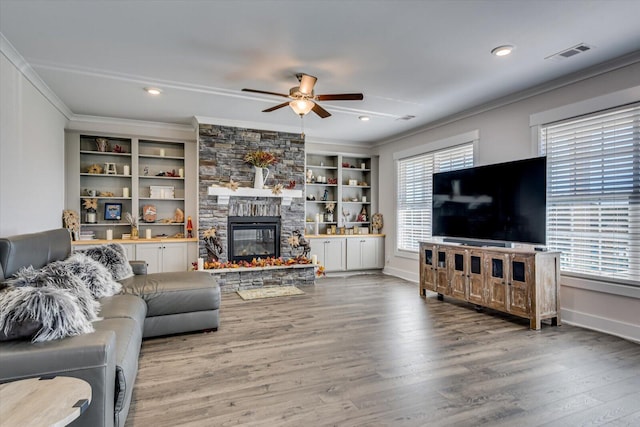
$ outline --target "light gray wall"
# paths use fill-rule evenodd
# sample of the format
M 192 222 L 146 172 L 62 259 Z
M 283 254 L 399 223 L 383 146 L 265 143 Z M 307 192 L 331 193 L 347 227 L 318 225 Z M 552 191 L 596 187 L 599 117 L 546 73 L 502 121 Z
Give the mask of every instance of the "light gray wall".
M 64 130 L 66 119 L 24 76 L 8 59 L 4 54 L 0 54 L 0 236 L 45 230 L 62 226 L 62 214 L 64 203 Z
M 631 65 L 515 102 L 505 106 L 480 113 L 389 142 L 378 147 L 377 152 L 380 157 L 380 176 L 395 177 L 394 153 L 427 144 L 475 130 L 479 130 L 479 140 L 476 164 L 489 164 L 537 156 L 537 149 L 532 137 L 529 121 L 530 115 L 626 89 L 640 85 L 640 62 Z M 613 333 L 640 341 L 640 289 L 622 290 L 604 283 L 563 278 L 561 294 L 562 314 L 565 320 L 580 325 Z M 386 263 L 385 272 L 412 280 L 418 281 L 418 260 L 401 257 L 394 253 L 396 243 L 395 178 L 379 181 L 380 208 L 385 220 L 386 248 Z

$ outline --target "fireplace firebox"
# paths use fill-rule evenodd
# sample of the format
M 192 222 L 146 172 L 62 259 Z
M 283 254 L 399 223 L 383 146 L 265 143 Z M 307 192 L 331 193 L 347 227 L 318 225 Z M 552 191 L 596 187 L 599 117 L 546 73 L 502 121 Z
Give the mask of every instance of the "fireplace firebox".
M 280 229 L 281 225 L 279 216 L 228 216 L 228 259 L 231 261 L 238 261 L 243 260 L 250 261 L 255 258 L 280 257 Z

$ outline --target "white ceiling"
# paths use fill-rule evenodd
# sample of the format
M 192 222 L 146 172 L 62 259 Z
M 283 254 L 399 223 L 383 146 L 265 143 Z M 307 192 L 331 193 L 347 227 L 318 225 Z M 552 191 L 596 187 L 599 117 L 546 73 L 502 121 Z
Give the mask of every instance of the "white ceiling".
M 640 50 L 640 0 L 561 1 L 541 0 L 395 1 L 391 0 L 207 1 L 64 1 L 0 0 L 0 31 L 74 114 L 185 124 L 191 124 L 193 116 L 204 117 L 210 122 L 298 132 L 301 120 L 287 107 L 268 114 L 260 111 L 282 102 L 282 98 L 240 92 L 243 87 L 284 93 L 297 84 L 295 73 L 302 72 L 317 76 L 316 93 L 364 92 L 364 101 L 322 102 L 332 116 L 323 120 L 311 113 L 304 118 L 304 130 L 310 140 L 369 144 L 415 130 L 437 120 L 496 99 Z M 544 60 L 549 56 L 583 42 L 595 48 L 564 61 Z M 517 46 L 511 57 L 499 58 L 490 54 L 491 49 L 504 43 Z M 160 86 L 163 95 L 154 98 L 143 91 L 143 86 Z M 368 123 L 357 120 L 360 114 L 372 117 Z M 406 115 L 416 116 L 412 121 L 397 120 Z

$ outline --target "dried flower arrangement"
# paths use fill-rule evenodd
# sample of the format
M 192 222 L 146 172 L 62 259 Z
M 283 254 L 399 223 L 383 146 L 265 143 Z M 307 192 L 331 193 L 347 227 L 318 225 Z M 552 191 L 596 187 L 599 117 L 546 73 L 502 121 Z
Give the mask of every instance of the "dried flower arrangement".
M 254 166 L 264 168 L 268 167 L 270 165 L 277 163 L 277 158 L 272 154 L 268 152 L 260 150 L 252 151 L 246 154 L 244 158 L 244 161 Z
M 126 222 L 132 226 L 133 227 L 137 227 L 138 222 L 138 218 L 134 217 L 130 212 L 125 212 L 124 217 Z
M 329 213 L 333 214 L 336 206 L 335 202 L 328 202 L 325 206 L 326 211 Z
M 97 208 L 97 199 L 95 198 L 88 198 L 83 200 L 83 207 L 87 210 L 94 210 L 94 212 Z

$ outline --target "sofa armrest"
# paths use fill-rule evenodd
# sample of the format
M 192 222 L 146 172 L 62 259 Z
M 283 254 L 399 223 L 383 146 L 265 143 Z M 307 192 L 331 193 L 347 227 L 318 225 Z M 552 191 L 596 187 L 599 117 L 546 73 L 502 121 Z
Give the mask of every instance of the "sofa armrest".
M 147 265 L 145 261 L 135 260 L 131 260 L 133 261 L 129 261 L 130 264 L 134 273 L 134 275 L 146 275 L 147 273 Z
M 4 383 L 32 377 L 51 376 L 66 376 L 79 378 L 88 382 L 92 390 L 91 403 L 80 419 L 83 425 L 102 426 L 114 426 L 114 404 L 116 373 L 116 337 L 114 331 L 106 330 L 83 335 L 40 343 L 32 343 L 28 341 L 13 341 L 0 343 L 0 383 Z

